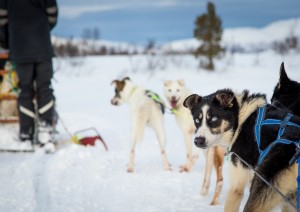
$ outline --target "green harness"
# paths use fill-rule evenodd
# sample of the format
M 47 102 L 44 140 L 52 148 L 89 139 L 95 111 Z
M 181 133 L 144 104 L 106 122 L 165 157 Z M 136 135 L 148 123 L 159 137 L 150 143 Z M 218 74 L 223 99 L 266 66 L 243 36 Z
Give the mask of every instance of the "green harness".
M 165 106 L 163 101 L 158 94 L 157 94 L 150 90 L 145 90 L 145 95 L 152 99 L 155 102 L 159 105 L 161 110 L 164 115 L 165 112 Z

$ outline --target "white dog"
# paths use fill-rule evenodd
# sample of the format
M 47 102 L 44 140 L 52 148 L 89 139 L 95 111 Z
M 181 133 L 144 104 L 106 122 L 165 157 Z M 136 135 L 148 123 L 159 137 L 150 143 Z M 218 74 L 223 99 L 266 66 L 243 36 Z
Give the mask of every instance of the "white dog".
M 181 171 L 189 171 L 195 163 L 199 157 L 199 148 L 196 148 L 193 142 L 193 138 L 196 128 L 194 123 L 193 118 L 189 109 L 183 106 L 184 101 L 191 93 L 185 85 L 184 80 L 170 81 L 172 80 L 166 80 L 164 83 L 164 94 L 168 101 L 171 106 L 171 110 L 175 116 L 177 122 L 183 134 L 186 147 L 186 160 L 185 164 L 181 167 Z M 207 195 L 210 185 L 210 180 L 213 164 L 215 168 L 217 176 L 217 184 L 214 196 L 211 204 L 215 205 L 219 203 L 219 196 L 221 192 L 223 179 L 222 174 L 222 167 L 224 158 L 225 150 L 221 147 L 214 147 L 206 150 L 205 153 L 206 163 L 206 167 L 204 179 L 202 187 L 201 194 Z
M 112 104 L 118 106 L 124 102 L 129 104 L 131 110 L 132 120 L 132 141 L 130 150 L 130 154 L 128 167 L 127 172 L 134 172 L 134 166 L 135 144 L 143 138 L 144 130 L 147 124 L 154 130 L 160 145 L 164 168 L 166 170 L 171 170 L 170 165 L 168 161 L 165 149 L 166 139 L 164 128 L 163 119 L 164 103 L 159 101 L 158 100 L 158 96 L 154 93 L 143 89 L 137 86 L 127 77 L 122 80 L 113 80 L 112 83 L 115 88 L 115 95 L 111 101 Z M 154 96 L 152 98 L 148 96 Z

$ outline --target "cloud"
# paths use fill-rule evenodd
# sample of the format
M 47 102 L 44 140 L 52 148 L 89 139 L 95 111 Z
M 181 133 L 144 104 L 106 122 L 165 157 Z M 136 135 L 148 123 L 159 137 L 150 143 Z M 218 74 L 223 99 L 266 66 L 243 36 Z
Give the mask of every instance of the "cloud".
M 101 4 L 93 2 L 93 1 L 93 0 L 87 0 L 86 2 L 82 3 L 76 2 L 76 4 L 71 4 L 63 1 L 61 2 L 60 11 L 60 16 L 64 17 L 65 18 L 71 18 L 69 19 L 75 18 L 85 13 L 96 12 L 106 11 L 110 11 L 129 8 L 133 8 L 164 7 L 185 6 L 193 4 L 198 5 L 199 5 L 199 2 L 194 0 L 184 0 L 186 1 L 178 0 L 155 0 L 150 2 L 147 0 L 139 0 L 123 1 L 117 0 L 109 2 L 101 3 Z M 89 1 L 91 1 L 90 3 L 94 3 L 95 4 L 90 4 L 89 5 Z
M 60 9 L 60 15 L 65 18 L 75 18 L 85 13 L 95 12 L 108 11 L 116 10 L 121 8 L 121 6 L 117 5 L 94 5 L 90 6 L 62 6 L 58 9 Z

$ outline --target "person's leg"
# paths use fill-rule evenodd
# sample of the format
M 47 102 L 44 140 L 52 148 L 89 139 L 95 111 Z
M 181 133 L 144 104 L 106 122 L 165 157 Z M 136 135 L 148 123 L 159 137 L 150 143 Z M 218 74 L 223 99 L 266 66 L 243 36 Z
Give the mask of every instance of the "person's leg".
M 19 80 L 19 85 L 18 83 L 19 89 L 18 103 L 19 117 L 20 132 L 19 136 L 21 141 L 29 140 L 33 141 L 34 129 L 34 124 L 35 116 L 33 100 L 34 92 L 33 88 L 34 72 L 34 67 L 33 63 L 16 63 L 16 69 Z
M 36 88 L 37 98 L 38 114 L 39 118 L 37 134 L 37 139 L 39 143 L 49 146 L 50 152 L 54 151 L 54 146 L 50 143 L 54 141 L 53 135 L 54 135 L 54 117 L 55 111 L 54 109 L 55 99 L 53 94 L 53 90 L 51 86 L 51 81 L 53 74 L 52 61 L 50 60 L 48 61 L 44 61 L 35 63 L 35 74 Z
M 53 90 L 51 86 L 51 80 L 53 76 L 53 72 L 52 61 L 50 61 L 52 60 L 35 63 L 35 75 L 36 85 L 37 101 L 39 117 L 41 122 L 45 122 L 48 125 L 53 125 L 54 110 L 54 106 L 55 100 L 53 93 Z

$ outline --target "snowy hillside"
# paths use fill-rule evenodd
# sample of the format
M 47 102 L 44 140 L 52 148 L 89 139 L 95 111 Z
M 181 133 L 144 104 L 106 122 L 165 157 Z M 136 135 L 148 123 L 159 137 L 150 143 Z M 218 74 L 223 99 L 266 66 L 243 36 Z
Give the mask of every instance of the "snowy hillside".
M 277 41 L 281 41 L 288 37 L 288 36 L 293 35 L 300 38 L 300 18 L 296 18 L 294 19 L 284 20 L 272 23 L 262 28 L 255 28 L 245 27 L 228 29 L 224 29 L 222 42 L 223 46 L 229 49 L 233 47 L 242 51 L 249 52 L 253 52 L 270 49 L 273 42 Z M 193 38 L 184 40 L 171 42 L 162 46 L 162 50 L 167 51 L 189 51 L 194 49 L 199 46 L 199 41 Z

